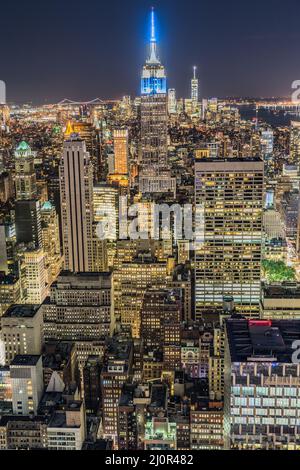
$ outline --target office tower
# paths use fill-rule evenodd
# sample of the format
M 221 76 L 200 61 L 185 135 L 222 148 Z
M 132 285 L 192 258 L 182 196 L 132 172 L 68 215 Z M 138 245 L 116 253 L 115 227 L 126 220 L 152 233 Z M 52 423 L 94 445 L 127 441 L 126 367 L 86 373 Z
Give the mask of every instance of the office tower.
M 176 92 L 174 88 L 169 88 L 168 91 L 168 113 L 171 114 L 175 114 L 176 112 L 177 103 L 176 102 Z
M 145 293 L 141 310 L 141 337 L 145 346 L 152 349 L 162 347 L 163 353 L 164 369 L 169 370 L 173 370 L 180 367 L 181 350 L 180 349 L 180 327 L 181 307 L 178 300 L 172 291 L 161 289 L 148 289 Z
M 268 129 L 261 132 L 261 140 L 260 138 L 262 156 L 264 161 L 272 160 L 273 154 L 274 138 L 274 134 L 272 130 Z
M 4 203 L 5 204 L 10 199 L 14 197 L 14 188 L 11 173 L 7 172 L 3 172 L 3 174 L 0 169 L 0 203 Z
M 290 134 L 290 156 L 289 161 L 292 165 L 293 164 L 299 165 L 300 159 L 300 122 L 296 121 L 291 121 Z
M 6 238 L 6 234 L 5 225 L 0 225 L 0 273 L 8 274 L 8 264 L 7 253 Z
M 249 159 L 229 159 L 211 158 L 195 161 L 195 199 L 196 209 L 195 234 L 196 238 L 195 247 L 195 296 L 196 318 L 200 318 L 205 311 L 220 310 L 223 302 L 223 296 L 229 295 L 233 297 L 237 310 L 247 316 L 259 316 L 260 286 L 260 273 L 262 242 L 263 170 L 263 162 L 257 158 Z
M 113 131 L 114 153 L 114 174 L 119 175 L 128 175 L 128 129 L 116 129 Z
M 62 272 L 57 279 L 51 286 L 50 291 L 50 297 L 46 299 L 41 308 L 43 313 L 44 323 L 44 337 L 47 342 L 52 340 L 73 342 L 76 343 L 78 358 L 80 365 L 84 365 L 89 355 L 96 355 L 103 350 L 103 342 L 106 337 L 112 334 L 114 327 L 114 317 L 112 283 L 112 277 L 111 273 L 80 273 Z
M 105 267 L 105 265 L 112 266 L 116 250 L 115 243 L 119 235 L 119 193 L 117 188 L 107 183 L 99 183 L 93 187 L 93 199 L 94 203 L 93 208 L 93 214 L 94 228 L 93 232 L 94 246 L 94 270 L 96 270 L 97 265 Z
M 22 243 L 27 244 L 33 244 L 36 249 L 42 246 L 41 216 L 40 206 L 40 202 L 37 200 L 31 199 L 33 200 L 17 200 L 15 204 L 15 216 L 16 238 L 18 244 Z
M 119 401 L 118 408 L 118 433 L 118 450 L 138 450 L 138 427 L 137 418 L 136 405 L 135 401 L 138 401 L 137 389 L 138 389 L 137 385 L 133 384 L 125 383 L 122 389 Z M 141 402 L 143 397 L 141 394 Z
M 43 302 L 47 294 L 47 278 L 45 252 L 41 249 L 37 249 L 35 250 L 26 250 L 22 255 L 21 266 L 22 276 L 21 280 L 24 298 L 25 303 L 32 304 L 39 304 Z
M 176 292 L 176 296 L 178 296 L 180 300 L 181 310 L 181 321 L 187 321 L 191 320 L 192 316 L 192 280 L 191 271 L 184 266 L 181 265 L 176 267 L 173 274 L 173 278 L 170 285 L 172 289 Z
M 93 171 L 92 164 L 89 153 L 86 150 L 85 142 L 80 139 L 77 134 L 67 134 L 62 157 L 59 168 L 60 176 L 61 206 L 63 249 L 65 261 L 65 269 L 75 272 L 86 271 L 92 271 L 92 227 L 93 205 Z
M 300 286 L 299 282 L 294 282 L 289 281 L 272 284 L 263 284 L 261 300 L 261 318 L 266 319 L 283 320 L 300 319 Z
M 55 410 L 50 419 L 47 428 L 47 434 L 48 450 L 72 450 L 70 451 L 81 450 L 86 436 L 86 430 L 84 408 L 83 402 L 79 400 L 71 400 L 62 406 L 62 409 Z
M 223 400 L 224 394 L 224 325 L 223 320 L 220 325 L 215 326 L 213 332 L 213 342 L 212 347 L 210 350 L 208 366 L 208 378 L 210 398 L 214 400 Z
M 49 200 L 42 205 L 41 212 L 42 243 L 43 249 L 46 256 L 46 263 L 48 267 L 48 283 L 50 284 L 55 280 L 59 273 L 61 269 L 62 264 L 62 260 L 60 244 L 59 225 L 59 220 L 55 208 Z
M 170 176 L 168 157 L 167 140 L 167 101 L 166 78 L 165 70 L 157 56 L 157 43 L 155 33 L 155 27 L 154 12 L 152 9 L 151 16 L 151 27 L 150 54 L 143 68 L 141 82 L 141 158 L 139 184 L 140 192 L 144 193 L 163 192 L 174 191 L 175 185 L 174 181 Z
M 126 337 L 120 337 L 116 336 L 108 340 L 104 354 L 103 367 L 101 374 L 102 406 L 102 415 L 103 433 L 105 438 L 111 438 L 117 443 L 118 423 L 118 405 L 124 383 L 130 380 L 130 377 L 132 373 L 133 351 L 133 345 L 131 340 Z
M 194 113 L 197 109 L 199 97 L 199 90 L 198 92 L 199 84 L 198 79 L 196 76 L 196 71 L 197 67 L 195 65 L 193 68 L 193 77 L 191 80 L 191 93 L 192 109 Z
M 200 378 L 200 339 L 199 323 L 187 323 L 182 326 L 181 335 L 181 366 L 185 373 L 192 378 Z
M 13 413 L 17 415 L 22 415 L 37 414 L 38 407 L 43 391 L 43 378 L 42 357 L 38 355 L 31 355 L 17 355 L 11 363 L 10 367 L 12 390 Z
M 42 344 L 42 336 L 43 320 L 41 312 L 38 305 L 22 305 L 18 304 L 10 307 L 1 318 L 1 339 L 3 340 L 5 347 L 5 362 L 9 365 L 16 355 L 22 354 L 37 355 L 41 354 Z
M 154 417 L 146 423 L 145 431 L 144 448 L 146 450 L 176 450 L 177 448 L 176 423 L 170 422 L 168 418 L 164 417 Z
M 132 335 L 137 338 L 140 337 L 141 309 L 144 295 L 148 287 L 157 288 L 166 288 L 170 279 L 167 262 L 159 261 L 148 253 L 139 253 L 132 261 L 122 263 L 119 269 L 116 270 L 114 275 L 115 297 L 115 310 L 116 316 L 120 317 L 121 323 L 125 325 L 130 325 L 132 329 Z
M 197 409 L 190 412 L 190 450 L 223 450 L 224 446 L 223 429 L 224 413 L 222 407 L 222 402 L 209 402 L 197 405 Z
M 101 403 L 101 384 L 100 377 L 102 366 L 99 356 L 89 356 L 83 368 L 83 376 L 84 396 L 85 408 L 87 413 L 97 414 Z
M 0 450 L 45 450 L 47 447 L 47 416 L 23 416 L 3 415 L 0 421 Z
M 100 158 L 100 141 L 101 141 L 99 129 L 97 129 L 92 123 L 79 121 L 72 121 L 72 123 L 68 122 L 66 133 L 68 136 L 74 133 L 78 134 L 81 139 L 85 142 L 87 152 L 89 153 L 92 164 L 93 172 L 93 178 L 95 183 L 100 180 L 101 165 Z
M 94 203 L 93 210 L 93 220 L 98 223 L 100 222 L 105 234 L 104 238 L 108 240 L 113 241 L 117 240 L 118 236 L 118 231 L 119 213 L 118 208 L 119 204 L 118 199 L 118 192 L 117 188 L 106 183 L 99 183 L 93 187 L 93 199 Z
M 300 372 L 299 363 L 293 363 L 292 357 L 293 351 L 292 347 L 293 341 L 300 339 L 300 320 L 262 320 L 228 319 L 226 323 L 225 377 L 224 427 L 225 449 L 270 450 L 300 450 L 300 438 L 299 419 L 300 415 L 299 400 L 299 382 Z
M 36 177 L 34 165 L 34 156 L 28 144 L 23 140 L 17 147 L 15 153 L 15 173 L 16 195 L 16 200 L 28 200 L 35 199 L 37 196 Z
M 11 304 L 21 303 L 21 285 L 20 280 L 17 276 L 10 274 L 4 276 L 0 275 L 0 318 Z

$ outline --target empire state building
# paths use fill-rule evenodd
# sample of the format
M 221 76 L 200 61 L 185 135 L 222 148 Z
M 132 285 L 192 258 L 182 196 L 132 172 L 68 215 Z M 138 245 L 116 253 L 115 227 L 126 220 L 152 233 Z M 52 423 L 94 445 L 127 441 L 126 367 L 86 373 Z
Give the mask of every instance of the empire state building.
M 161 63 L 157 55 L 157 42 L 155 32 L 155 20 L 154 11 L 152 8 L 151 15 L 151 27 L 150 50 L 149 56 L 143 68 L 141 82 L 141 158 L 139 184 L 140 193 L 162 193 L 171 191 L 175 193 L 175 181 L 170 175 L 167 146 L 167 101 L 166 78 L 165 68 Z

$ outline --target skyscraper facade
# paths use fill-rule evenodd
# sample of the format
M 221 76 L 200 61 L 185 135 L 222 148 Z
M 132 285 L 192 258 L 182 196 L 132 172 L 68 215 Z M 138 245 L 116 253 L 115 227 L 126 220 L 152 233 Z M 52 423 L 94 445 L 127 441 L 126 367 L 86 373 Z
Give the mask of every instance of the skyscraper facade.
M 34 156 L 29 145 L 23 140 L 17 147 L 15 153 L 15 174 L 16 196 L 16 200 L 30 200 L 36 198 L 37 194 L 36 179 L 34 164 Z
M 128 129 L 116 129 L 113 134 L 114 144 L 114 173 L 126 175 L 128 172 Z
M 151 16 L 151 27 L 150 54 L 143 68 L 141 82 L 141 159 L 139 184 L 141 193 L 166 192 L 172 189 L 173 180 L 170 177 L 167 147 L 167 103 L 166 72 L 157 55 L 157 42 L 155 34 L 155 25 L 154 12 L 152 9 Z
M 295 164 L 299 164 L 300 160 L 300 122 L 296 121 L 292 121 L 291 123 L 290 132 L 290 163 Z
M 195 253 L 195 295 L 196 317 L 200 318 L 203 312 L 222 308 L 223 296 L 229 295 L 233 297 L 237 310 L 248 316 L 259 316 L 261 254 L 262 250 L 262 216 L 263 194 L 263 163 L 259 158 L 247 159 L 229 159 L 212 158 L 195 161 L 195 188 L 196 220 L 196 233 L 197 239 Z
M 197 108 L 199 96 L 199 84 L 198 79 L 196 76 L 196 66 L 194 66 L 193 69 L 193 77 L 191 80 L 191 97 L 193 112 L 195 112 Z
M 93 171 L 92 164 L 89 153 L 86 150 L 85 142 L 80 139 L 77 134 L 69 134 L 64 144 L 64 148 L 59 170 L 60 174 L 61 207 L 62 225 L 63 249 L 66 269 L 74 272 L 87 271 L 92 271 L 92 234 L 93 200 Z

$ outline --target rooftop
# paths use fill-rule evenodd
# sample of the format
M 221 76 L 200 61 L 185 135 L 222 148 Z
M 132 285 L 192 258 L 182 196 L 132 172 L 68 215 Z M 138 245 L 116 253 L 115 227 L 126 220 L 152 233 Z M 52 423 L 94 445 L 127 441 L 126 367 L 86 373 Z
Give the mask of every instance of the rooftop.
M 18 151 L 24 152 L 25 151 L 29 151 L 31 150 L 30 147 L 26 141 L 21 141 L 18 145 L 16 149 Z
M 35 366 L 38 362 L 41 356 L 39 355 L 16 355 L 11 363 L 11 366 Z
M 37 312 L 39 308 L 39 305 L 27 304 L 15 304 L 8 308 L 3 316 L 3 318 L 33 318 Z
M 268 285 L 264 286 L 263 292 L 264 298 L 300 298 L 300 283 L 294 282 L 290 283 L 284 283 L 276 285 L 277 284 Z
M 232 363 L 233 362 L 274 361 L 284 363 L 292 363 L 291 357 L 294 351 L 291 344 L 296 340 L 300 340 L 300 320 L 257 320 L 235 319 L 231 318 L 226 321 L 226 329 Z

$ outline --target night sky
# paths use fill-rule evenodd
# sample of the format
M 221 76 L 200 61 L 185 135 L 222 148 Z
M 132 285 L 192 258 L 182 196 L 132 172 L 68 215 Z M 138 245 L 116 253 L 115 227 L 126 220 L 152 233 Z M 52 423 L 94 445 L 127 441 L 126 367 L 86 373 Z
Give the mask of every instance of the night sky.
M 155 6 L 158 26 L 159 54 L 167 70 L 168 86 L 176 88 L 177 96 L 188 96 L 193 64 L 198 66 L 201 97 L 218 96 L 290 96 L 292 80 L 300 79 L 300 0 L 292 0 L 115 0 L 15 0 L 1 2 L 0 19 L 0 79 L 6 80 L 8 101 L 41 103 L 58 101 L 66 97 L 74 99 L 109 98 L 118 98 L 125 94 L 135 95 L 139 93 L 139 79 L 142 65 L 147 54 L 147 40 L 149 35 L 150 9 L 151 5 Z

